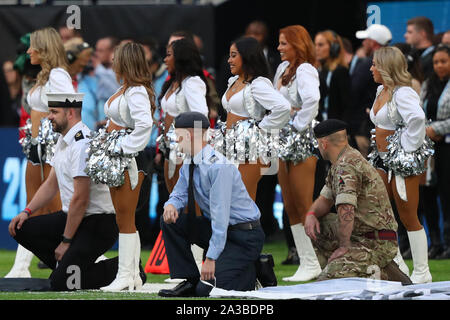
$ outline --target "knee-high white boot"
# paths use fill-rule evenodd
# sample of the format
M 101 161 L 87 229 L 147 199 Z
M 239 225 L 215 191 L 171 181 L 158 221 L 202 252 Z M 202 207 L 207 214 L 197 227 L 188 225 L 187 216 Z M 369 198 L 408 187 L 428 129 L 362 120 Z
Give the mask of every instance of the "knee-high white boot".
M 429 270 L 428 261 L 428 248 L 427 237 L 424 229 L 416 231 L 409 231 L 407 232 L 409 240 L 413 262 L 414 269 L 410 278 L 414 284 L 427 283 L 432 281 L 432 276 Z
M 304 227 L 302 224 L 298 224 L 291 226 L 291 228 L 294 240 L 300 260 L 300 265 L 297 270 L 293 276 L 283 278 L 284 281 L 308 281 L 317 278 L 322 271 L 310 238 L 306 235 Z
M 135 268 L 137 233 L 119 233 L 119 239 L 118 252 L 119 256 L 118 267 L 118 271 L 115 279 L 110 285 L 100 288 L 102 291 L 113 292 L 121 291 L 127 288 L 129 291 L 133 291 L 135 287 Z
M 19 244 L 17 248 L 14 264 L 9 273 L 4 278 L 31 278 L 31 275 L 29 269 L 30 264 L 33 257 L 33 253 Z
M 408 276 L 409 276 L 409 269 L 405 262 L 404 261 L 399 248 L 398 249 L 396 257 L 393 258 L 394 262 L 398 265 L 400 270 L 405 274 Z

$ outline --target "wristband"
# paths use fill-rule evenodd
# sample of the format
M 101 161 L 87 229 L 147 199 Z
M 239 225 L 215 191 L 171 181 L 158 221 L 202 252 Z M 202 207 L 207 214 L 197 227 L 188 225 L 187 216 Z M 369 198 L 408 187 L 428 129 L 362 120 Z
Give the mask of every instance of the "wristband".
M 65 243 L 69 243 L 69 245 L 72 241 L 72 239 L 70 238 L 68 238 L 63 235 L 62 236 L 62 242 Z
M 314 211 L 310 211 L 306 213 L 306 216 L 312 215 L 315 216 L 315 212 Z
M 25 212 L 29 218 L 30 215 L 31 217 L 32 212 L 29 208 L 25 208 L 22 212 Z

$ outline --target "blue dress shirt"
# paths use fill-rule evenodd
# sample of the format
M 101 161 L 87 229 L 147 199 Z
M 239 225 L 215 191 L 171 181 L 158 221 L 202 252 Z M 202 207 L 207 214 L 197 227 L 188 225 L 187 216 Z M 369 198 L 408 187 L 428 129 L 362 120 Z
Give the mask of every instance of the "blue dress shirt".
M 259 220 L 260 214 L 258 207 L 250 197 L 242 180 L 241 175 L 236 166 L 209 145 L 206 145 L 203 149 L 194 156 L 194 162 L 197 166 L 194 170 L 194 197 L 199 206 L 202 211 L 203 216 L 211 221 L 212 234 L 206 256 L 211 259 L 217 260 L 225 246 L 227 238 L 227 230 L 230 225 Z M 190 159 L 186 159 L 179 172 L 179 179 L 165 205 L 172 204 L 179 211 L 185 207 L 188 201 L 189 167 Z

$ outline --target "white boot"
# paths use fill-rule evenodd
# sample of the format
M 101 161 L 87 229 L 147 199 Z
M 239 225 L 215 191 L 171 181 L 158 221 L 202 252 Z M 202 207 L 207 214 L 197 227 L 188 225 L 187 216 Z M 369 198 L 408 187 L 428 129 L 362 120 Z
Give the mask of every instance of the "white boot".
M 322 271 L 310 239 L 306 234 L 303 224 L 297 224 L 290 227 L 291 228 L 294 240 L 300 260 L 300 265 L 297 270 L 293 276 L 283 278 L 284 281 L 308 281 L 317 278 Z
M 110 285 L 100 288 L 102 291 L 115 292 L 121 291 L 127 288 L 129 291 L 133 291 L 135 284 L 135 259 L 136 249 L 137 233 L 119 233 L 119 241 L 118 252 L 119 256 L 118 267 L 118 271 L 115 279 Z
M 432 276 L 429 270 L 428 261 L 428 248 L 427 237 L 424 229 L 416 231 L 407 232 L 409 240 L 413 262 L 414 269 L 410 278 L 414 284 L 427 283 L 432 282 Z
M 19 244 L 17 248 L 14 264 L 9 273 L 4 278 L 31 278 L 31 275 L 29 269 L 30 264 L 33 257 L 33 253 L 25 248 Z
M 398 249 L 396 257 L 393 258 L 394 262 L 398 265 L 400 270 L 406 275 L 409 276 L 409 268 L 404 261 L 399 248 Z

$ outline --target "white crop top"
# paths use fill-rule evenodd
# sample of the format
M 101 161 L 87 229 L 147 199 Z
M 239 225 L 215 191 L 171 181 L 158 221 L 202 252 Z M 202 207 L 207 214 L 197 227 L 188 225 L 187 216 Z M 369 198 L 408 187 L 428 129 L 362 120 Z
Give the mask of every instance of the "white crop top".
M 206 100 L 206 85 L 202 79 L 198 76 L 191 76 L 186 78 L 182 81 L 181 90 L 177 90 L 170 95 L 168 99 L 164 96 L 161 100 L 161 107 L 164 113 L 166 113 L 173 117 L 175 117 L 184 112 L 189 111 L 196 111 L 208 116 L 208 108 Z
M 299 131 L 303 131 L 312 121 L 318 114 L 320 95 L 319 87 L 320 85 L 319 77 L 317 69 L 309 63 L 303 63 L 296 69 L 296 74 L 291 80 L 292 82 L 286 86 L 281 85 L 279 92 L 290 102 L 292 107 L 296 109 L 301 109 L 297 113 L 293 123 L 294 127 Z M 289 61 L 284 61 L 278 66 L 275 78 L 274 79 L 274 87 L 278 89 L 278 82 L 289 64 Z M 296 94 L 301 99 L 295 98 L 293 99 L 292 94 Z M 293 86 L 296 92 L 290 91 L 292 85 Z
M 130 87 L 122 94 L 118 96 L 109 104 L 109 99 L 104 106 L 104 111 L 109 120 L 121 127 L 133 129 L 133 131 L 122 140 L 122 149 L 124 153 L 129 154 L 142 151 L 149 142 L 153 121 L 151 114 L 151 105 L 147 91 L 144 86 L 136 86 L 134 87 Z M 116 93 L 123 88 L 121 86 L 116 92 Z
M 288 123 L 290 114 L 290 103 L 276 90 L 275 90 L 270 80 L 264 77 L 258 77 L 249 84 L 252 98 L 262 107 L 271 113 L 265 115 L 259 124 L 259 127 L 263 129 L 279 129 Z M 245 88 L 236 93 L 227 100 L 226 96 L 228 91 L 232 85 L 238 78 L 238 76 L 232 76 L 228 82 L 228 88 L 222 98 L 222 104 L 225 110 L 242 117 L 251 117 L 248 107 L 249 103 L 244 95 L 246 89 Z
M 397 108 L 398 113 L 405 124 L 406 128 L 401 137 L 401 143 L 406 152 L 411 152 L 417 150 L 424 142 L 426 132 L 425 129 L 425 115 L 420 103 L 420 99 L 417 93 L 411 87 L 405 86 L 397 88 L 392 98 Z M 370 118 L 376 127 L 387 130 L 396 130 L 397 126 L 392 120 L 388 113 L 388 107 L 386 102 L 378 111 L 375 116 L 373 105 L 370 111 Z M 377 97 L 383 88 L 382 84 L 377 90 Z
M 69 93 L 76 93 L 73 87 L 72 80 L 68 72 L 62 68 L 55 68 L 50 71 L 49 78 L 47 82 L 44 86 L 38 86 L 32 90 L 29 91 L 27 97 L 27 101 L 31 108 L 33 110 L 41 112 L 48 112 L 48 101 L 46 93 L 56 93 L 60 92 Z
M 236 115 L 243 117 L 249 118 L 250 114 L 249 113 L 245 107 L 244 98 L 244 91 L 243 89 L 231 96 L 229 100 L 227 100 L 226 95 L 226 94 L 223 95 L 222 100 L 222 105 L 227 112 L 230 112 Z

